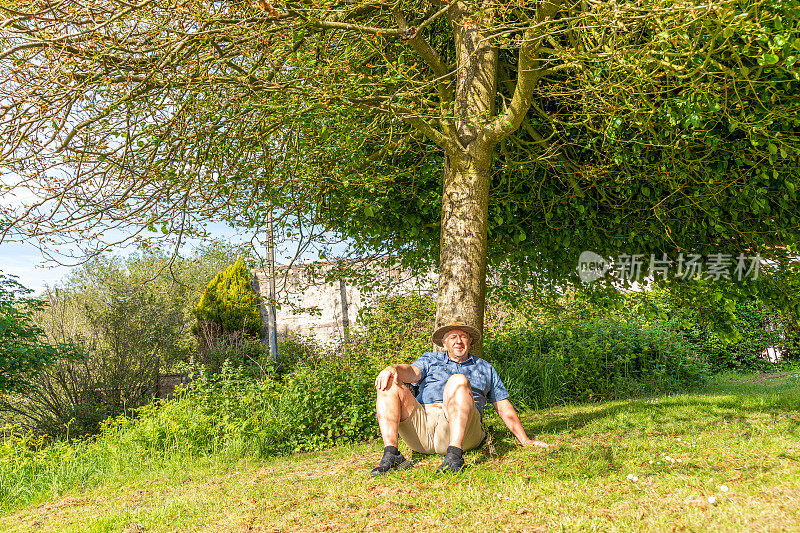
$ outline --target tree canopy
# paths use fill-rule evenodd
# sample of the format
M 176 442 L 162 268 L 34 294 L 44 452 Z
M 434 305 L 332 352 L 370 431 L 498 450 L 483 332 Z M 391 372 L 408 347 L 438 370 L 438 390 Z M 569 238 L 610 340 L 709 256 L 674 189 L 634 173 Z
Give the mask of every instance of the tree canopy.
M 574 280 L 578 253 L 744 253 L 784 259 L 795 254 L 798 232 L 798 58 L 800 43 L 797 0 L 464 1 L 415 3 L 400 1 L 209 2 L 194 0 L 145 0 L 141 2 L 72 1 L 16 2 L 2 6 L 0 109 L 6 191 L 31 191 L 35 200 L 2 211 L 3 237 L 102 236 L 104 230 L 132 226 L 138 236 L 148 228 L 170 236 L 201 230 L 203 221 L 221 218 L 242 226 L 259 226 L 272 208 L 287 238 L 314 239 L 332 230 L 353 241 L 357 252 L 401 252 L 409 262 L 440 262 L 438 321 L 457 314 L 481 324 L 487 261 L 513 278 Z

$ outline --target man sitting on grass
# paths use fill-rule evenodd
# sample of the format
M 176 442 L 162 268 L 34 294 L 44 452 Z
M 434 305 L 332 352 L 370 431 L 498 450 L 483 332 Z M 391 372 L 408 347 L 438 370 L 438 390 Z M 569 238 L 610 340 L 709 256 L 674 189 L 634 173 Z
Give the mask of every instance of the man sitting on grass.
M 546 443 L 528 438 L 515 410 L 508 399 L 509 395 L 493 366 L 484 360 L 469 354 L 469 346 L 481 336 L 477 329 L 459 319 L 437 329 L 433 335 L 433 343 L 446 348 L 444 352 L 427 352 L 410 365 L 390 365 L 380 372 L 375 381 L 377 392 L 377 417 L 384 444 L 384 454 L 378 466 L 370 472 L 376 477 L 395 470 L 409 468 L 412 464 L 397 450 L 399 435 L 413 451 L 429 454 L 436 453 L 444 455 L 444 460 L 437 469 L 438 473 L 458 472 L 464 465 L 463 452 L 478 447 L 486 436 L 482 426 L 484 407 L 487 401 L 492 403 L 501 419 L 523 446 L 548 447 Z M 419 383 L 419 392 L 416 399 L 404 383 Z

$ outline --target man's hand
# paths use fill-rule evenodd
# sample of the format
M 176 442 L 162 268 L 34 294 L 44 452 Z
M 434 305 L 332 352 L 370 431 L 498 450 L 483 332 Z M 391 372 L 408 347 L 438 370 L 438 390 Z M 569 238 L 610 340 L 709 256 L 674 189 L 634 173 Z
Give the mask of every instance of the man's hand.
M 392 364 L 380 372 L 376 378 L 375 383 L 375 388 L 378 390 L 386 390 L 394 383 L 399 381 L 397 370 Z
M 515 410 L 507 398 L 498 402 L 493 403 L 495 409 L 500 417 L 522 446 L 527 447 L 537 447 L 548 448 L 549 445 L 541 441 L 534 439 L 529 439 Z
M 519 441 L 523 447 L 534 447 L 549 448 L 549 444 L 539 440 L 527 438 L 524 440 Z

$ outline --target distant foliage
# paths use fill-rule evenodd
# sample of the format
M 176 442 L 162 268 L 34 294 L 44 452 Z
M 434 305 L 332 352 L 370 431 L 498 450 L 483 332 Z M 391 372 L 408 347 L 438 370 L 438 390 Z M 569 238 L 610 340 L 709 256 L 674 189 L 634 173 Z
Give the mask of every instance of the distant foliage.
M 171 301 L 152 287 L 134 282 L 136 270 L 118 260 L 98 259 L 86 265 L 71 278 L 67 288 L 47 291 L 43 298 L 47 305 L 36 314 L 37 323 L 52 341 L 72 348 L 60 351 L 58 357 L 29 380 L 22 395 L 7 395 L 0 397 L 0 410 L 13 415 L 14 422 L 41 434 L 57 437 L 68 435 L 72 437 L 98 433 L 101 422 L 111 416 L 116 416 L 151 401 L 156 387 L 158 373 L 181 349 L 180 331 L 184 321 L 179 303 Z
M 209 284 L 194 312 L 198 321 L 209 321 L 220 325 L 222 334 L 243 331 L 253 334 L 261 330 L 262 326 L 261 318 L 256 305 L 256 299 L 250 284 L 252 277 L 244 263 L 240 258 L 235 263 L 223 271 L 219 272 Z
M 28 374 L 24 386 L 15 394 L 0 394 L 0 417 L 28 430 L 54 437 L 73 437 L 97 433 L 103 420 L 136 408 L 150 401 L 155 390 L 158 373 L 174 371 L 185 365 L 196 352 L 197 341 L 190 328 L 196 320 L 192 312 L 208 283 L 216 273 L 246 251 L 226 243 L 212 242 L 188 257 L 174 257 L 156 250 L 146 250 L 128 257 L 99 257 L 76 270 L 58 287 L 46 290 L 37 307 L 14 305 L 14 313 L 28 312 L 31 326 L 41 331 L 40 346 L 58 346 L 57 356 L 34 374 Z M 256 364 L 252 375 L 262 375 Z

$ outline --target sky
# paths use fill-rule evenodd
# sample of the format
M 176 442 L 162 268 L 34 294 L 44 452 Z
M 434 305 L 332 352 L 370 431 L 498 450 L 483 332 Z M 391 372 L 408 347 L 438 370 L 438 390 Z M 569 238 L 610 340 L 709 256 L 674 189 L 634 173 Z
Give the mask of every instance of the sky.
M 71 270 L 67 267 L 59 267 L 51 263 L 48 268 L 43 265 L 44 259 L 39 251 L 35 247 L 21 243 L 13 243 L 5 242 L 0 245 L 0 269 L 3 273 L 18 276 L 17 281 L 38 293 L 46 286 L 54 286 L 64 278 Z
M 78 267 L 61 265 L 54 261 L 48 259 L 34 246 L 19 242 L 6 242 L 0 243 L 0 270 L 3 274 L 16 276 L 19 283 L 39 294 L 47 287 L 53 287 L 62 283 L 73 269 Z M 244 233 L 238 232 L 222 222 L 205 224 L 204 229 L 214 238 L 236 243 L 250 241 L 250 232 Z M 0 205 L 14 207 L 26 205 L 38 199 L 27 189 L 18 188 L 11 191 L 5 190 L 0 197 Z M 0 185 L 15 185 L 19 179 L 16 174 L 5 172 L 0 166 Z M 276 264 L 285 264 L 289 262 L 289 256 L 280 251 L 293 248 L 291 243 L 285 243 L 289 246 L 283 246 L 276 250 Z M 110 253 L 124 257 L 135 251 L 136 247 L 128 246 L 114 249 Z M 58 252 L 77 256 L 81 255 L 76 246 L 61 246 Z M 181 248 L 181 253 L 190 253 L 191 249 L 202 243 L 198 240 L 189 241 Z M 106 234 L 107 239 L 117 240 L 127 235 L 117 231 L 112 231 Z M 259 250 L 260 254 L 264 257 L 266 250 Z M 70 258 L 69 263 L 76 262 Z

